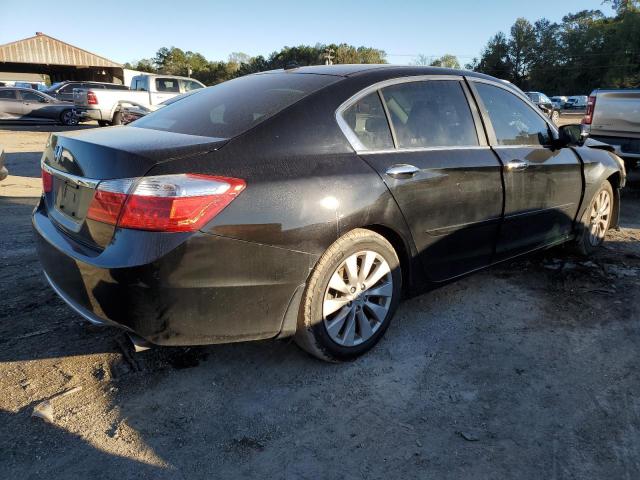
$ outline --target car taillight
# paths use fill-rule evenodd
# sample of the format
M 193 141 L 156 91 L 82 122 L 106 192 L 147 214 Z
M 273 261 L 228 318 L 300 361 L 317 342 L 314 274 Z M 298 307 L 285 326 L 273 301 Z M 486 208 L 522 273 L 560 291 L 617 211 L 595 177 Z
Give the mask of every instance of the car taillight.
M 88 218 L 122 228 L 171 232 L 182 232 L 198 230 L 220 212 L 245 189 L 246 183 L 243 179 L 194 174 L 179 174 L 145 177 L 138 179 L 123 179 L 102 181 L 98 186 L 87 214 Z
M 589 96 L 588 99 L 586 111 L 585 115 L 583 118 L 582 123 L 588 125 L 592 123 L 596 100 L 596 96 Z
M 86 97 L 87 95 L 87 104 L 92 105 L 96 105 L 98 104 L 98 100 L 94 92 L 92 91 L 88 91 Z
M 53 175 L 43 168 L 42 167 L 41 172 L 43 189 L 44 193 L 49 193 L 52 191 L 53 187 Z

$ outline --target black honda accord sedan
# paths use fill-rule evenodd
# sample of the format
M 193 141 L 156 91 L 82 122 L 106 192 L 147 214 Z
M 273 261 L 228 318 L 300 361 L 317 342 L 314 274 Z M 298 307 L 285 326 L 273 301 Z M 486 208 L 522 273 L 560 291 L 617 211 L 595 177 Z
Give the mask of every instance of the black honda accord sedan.
M 557 129 L 521 92 L 499 80 L 471 72 L 421 67 L 347 65 L 306 67 L 255 74 L 210 87 L 126 126 L 52 135 L 42 158 L 43 196 L 33 215 L 39 254 L 47 278 L 54 290 L 78 313 L 93 323 L 116 325 L 154 345 L 195 345 L 293 336 L 302 348 L 323 359 L 337 361 L 356 357 L 374 346 L 385 332 L 402 296 L 416 294 L 465 274 L 527 252 L 569 241 L 586 254 L 602 243 L 606 230 L 616 224 L 625 172 L 617 156 L 601 148 L 591 148 L 570 129 Z

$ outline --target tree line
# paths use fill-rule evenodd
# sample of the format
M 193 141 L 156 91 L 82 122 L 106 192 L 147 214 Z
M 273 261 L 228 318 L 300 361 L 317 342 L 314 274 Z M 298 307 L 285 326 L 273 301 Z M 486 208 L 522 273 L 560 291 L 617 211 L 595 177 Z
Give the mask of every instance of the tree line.
M 600 10 L 585 10 L 565 15 L 558 24 L 543 18 L 532 23 L 524 18 L 518 18 L 507 33 L 499 32 L 491 37 L 478 58 L 474 58 L 465 68 L 510 81 L 524 90 L 542 91 L 550 95 L 589 94 L 594 88 L 627 88 L 640 87 L 640 0 L 603 0 L 613 6 L 616 15 L 607 16 Z M 364 46 L 358 47 L 346 44 L 320 44 L 285 47 L 266 56 L 250 56 L 241 52 L 232 53 L 226 61 L 209 61 L 200 53 L 182 50 L 176 47 L 158 49 L 155 57 L 124 64 L 125 68 L 154 73 L 160 73 L 185 76 L 189 74 L 208 86 L 247 74 L 294 65 L 302 66 L 323 64 L 328 61 L 335 64 L 360 63 L 387 63 L 385 51 Z M 447 54 L 435 59 L 419 54 L 412 64 L 461 68 L 455 55 Z
M 200 53 L 182 50 L 176 47 L 164 47 L 159 49 L 154 57 L 124 64 L 125 68 L 147 72 L 187 76 L 191 71 L 191 76 L 207 85 L 213 85 L 240 76 L 261 71 L 283 68 L 289 65 L 303 66 L 324 64 L 327 60 L 335 64 L 386 63 L 386 53 L 382 50 L 363 46 L 357 47 L 343 43 L 341 44 L 317 44 L 313 46 L 303 45 L 291 47 L 285 47 L 265 57 L 261 55 L 253 57 L 241 52 L 235 52 L 230 55 L 227 61 L 209 61 Z
M 564 16 L 560 23 L 554 23 L 544 18 L 532 23 L 523 18 L 516 19 L 508 35 L 500 31 L 489 40 L 480 57 L 467 64 L 466 68 L 510 81 L 524 90 L 542 91 L 550 95 L 564 95 L 589 94 L 594 88 L 632 88 L 640 86 L 640 0 L 606 0 L 614 6 L 615 15 L 607 17 L 599 10 L 584 10 Z

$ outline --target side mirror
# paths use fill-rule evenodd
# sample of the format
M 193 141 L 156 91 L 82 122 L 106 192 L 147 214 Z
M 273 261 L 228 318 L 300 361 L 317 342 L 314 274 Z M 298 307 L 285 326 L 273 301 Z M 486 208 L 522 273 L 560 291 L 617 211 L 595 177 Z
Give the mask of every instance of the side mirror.
M 561 148 L 568 146 L 582 146 L 587 138 L 589 133 L 583 128 L 581 124 L 570 124 L 559 127 L 559 137 L 557 141 L 557 146 Z

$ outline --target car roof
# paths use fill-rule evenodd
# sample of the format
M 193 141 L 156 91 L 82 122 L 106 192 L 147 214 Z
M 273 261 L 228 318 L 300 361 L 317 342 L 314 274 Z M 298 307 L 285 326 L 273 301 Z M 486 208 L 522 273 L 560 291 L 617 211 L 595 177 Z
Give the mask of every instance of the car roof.
M 35 92 L 42 94 L 44 93 L 42 92 L 32 88 L 15 86 L 6 86 L 4 87 L 0 87 L 0 90 L 17 90 Z
M 341 64 L 337 65 L 327 65 L 305 66 L 274 70 L 257 73 L 257 75 L 273 73 L 308 74 L 333 75 L 343 77 L 365 77 L 369 75 L 379 78 L 384 77 L 390 78 L 406 76 L 435 75 L 449 75 L 473 77 L 496 81 L 512 85 L 511 83 L 491 76 L 469 70 L 455 69 L 427 66 L 408 66 L 385 64 Z
M 113 85 L 116 83 L 108 82 L 104 82 L 89 80 L 69 80 L 65 81 L 59 82 L 57 83 L 60 84 L 80 83 L 91 83 L 98 84 Z M 115 84 L 118 85 L 120 84 Z

